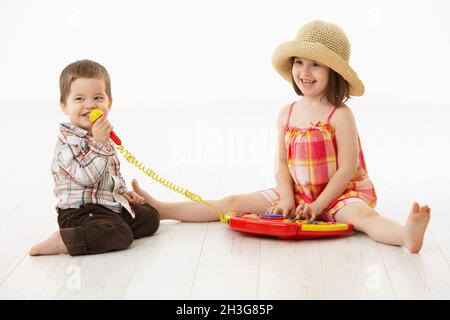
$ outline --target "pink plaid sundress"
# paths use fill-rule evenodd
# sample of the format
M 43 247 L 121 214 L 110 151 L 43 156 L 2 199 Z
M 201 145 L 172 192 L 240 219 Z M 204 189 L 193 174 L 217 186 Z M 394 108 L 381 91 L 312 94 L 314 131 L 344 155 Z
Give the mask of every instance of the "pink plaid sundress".
M 330 120 L 337 107 L 334 107 L 327 119 L 325 124 L 319 122 L 306 128 L 302 128 L 294 127 L 289 125 L 290 118 L 294 102 L 290 107 L 288 116 L 285 127 L 286 131 L 285 140 L 287 155 L 288 167 L 294 182 L 294 193 L 296 205 L 303 203 L 312 203 L 321 193 L 325 188 L 338 167 L 337 158 L 337 149 L 334 129 L 330 124 Z M 359 161 L 358 168 L 343 194 L 330 203 L 319 218 L 328 221 L 334 221 L 334 214 L 340 209 L 351 202 L 360 201 L 367 203 L 370 207 L 375 208 L 377 198 L 374 187 L 368 175 L 360 141 L 358 135 L 359 157 Z M 272 205 L 276 205 L 280 199 L 279 193 L 277 187 L 259 191 Z

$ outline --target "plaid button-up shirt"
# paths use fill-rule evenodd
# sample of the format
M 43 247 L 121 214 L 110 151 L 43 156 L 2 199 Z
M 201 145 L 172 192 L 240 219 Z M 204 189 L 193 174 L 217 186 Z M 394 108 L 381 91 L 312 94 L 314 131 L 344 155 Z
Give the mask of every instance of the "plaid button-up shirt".
M 127 190 L 125 182 L 120 173 L 120 163 L 116 153 L 112 145 L 106 146 L 96 142 L 88 133 L 87 131 L 77 127 L 70 123 L 60 123 L 60 134 L 57 141 L 51 168 L 55 184 L 54 194 L 59 200 L 56 207 L 61 209 L 78 208 L 83 204 L 94 204 L 101 205 L 115 212 L 120 212 L 124 206 L 134 219 L 134 214 L 128 202 L 123 195 Z

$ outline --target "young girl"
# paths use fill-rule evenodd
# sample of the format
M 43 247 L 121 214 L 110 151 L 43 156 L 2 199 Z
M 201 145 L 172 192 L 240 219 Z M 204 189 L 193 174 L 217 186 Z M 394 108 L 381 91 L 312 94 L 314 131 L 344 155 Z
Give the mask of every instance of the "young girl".
M 386 244 L 403 246 L 413 253 L 417 253 L 421 249 L 426 228 L 430 218 L 430 207 L 413 203 L 407 222 L 403 225 L 381 216 L 374 209 L 376 202 L 376 193 L 368 175 L 353 115 L 346 103 L 350 95 L 361 96 L 364 92 L 364 85 L 349 64 L 350 44 L 344 32 L 336 25 L 320 21 L 313 21 L 303 26 L 299 31 L 295 40 L 280 45 L 273 54 L 272 62 L 277 72 L 286 80 L 290 82 L 301 99 L 282 108 L 279 114 L 277 123 L 279 134 L 276 179 L 277 187 L 250 194 L 228 196 L 221 200 L 209 202 L 224 212 L 231 211 L 242 211 L 276 213 L 286 216 L 313 220 L 317 218 L 325 220 L 353 224 L 355 229 L 365 233 L 375 240 Z M 219 219 L 216 212 L 207 206 L 192 202 L 166 203 L 158 201 L 139 187 L 135 179 L 132 183 L 134 191 L 145 198 L 148 203 L 159 211 L 162 219 L 175 219 L 183 221 L 211 221 Z

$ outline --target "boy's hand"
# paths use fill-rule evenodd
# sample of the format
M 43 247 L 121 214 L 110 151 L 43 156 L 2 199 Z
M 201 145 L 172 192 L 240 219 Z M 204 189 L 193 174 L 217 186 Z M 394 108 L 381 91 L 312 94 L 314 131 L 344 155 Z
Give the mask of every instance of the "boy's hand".
M 93 124 L 92 131 L 93 139 L 98 142 L 103 144 L 107 146 L 109 145 L 109 140 L 110 134 L 113 128 L 109 121 L 103 116 L 102 116 Z
M 296 208 L 295 213 L 295 218 L 298 219 L 315 220 L 318 216 L 322 214 L 324 208 L 320 208 L 315 202 L 309 204 L 305 203 L 306 204 L 301 204 Z
M 135 192 L 133 191 L 128 191 L 123 194 L 123 195 L 131 204 L 140 205 L 144 204 L 144 198 Z
M 269 214 L 281 214 L 285 217 L 290 217 L 294 211 L 295 207 L 295 203 L 294 199 L 286 200 L 281 199 L 278 204 L 267 209 L 266 213 Z

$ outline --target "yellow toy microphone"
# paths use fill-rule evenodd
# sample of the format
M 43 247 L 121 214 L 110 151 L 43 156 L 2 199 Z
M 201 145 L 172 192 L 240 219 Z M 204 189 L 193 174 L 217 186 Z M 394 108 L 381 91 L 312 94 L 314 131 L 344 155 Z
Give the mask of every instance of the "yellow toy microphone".
M 99 109 L 93 109 L 89 114 L 89 118 L 91 123 L 95 123 L 102 115 L 103 117 L 103 112 Z M 116 145 L 120 146 L 121 145 L 121 141 L 117 135 L 112 131 L 110 133 L 110 137 Z

